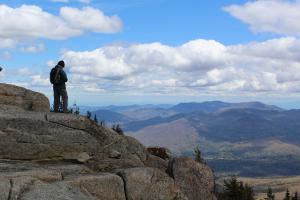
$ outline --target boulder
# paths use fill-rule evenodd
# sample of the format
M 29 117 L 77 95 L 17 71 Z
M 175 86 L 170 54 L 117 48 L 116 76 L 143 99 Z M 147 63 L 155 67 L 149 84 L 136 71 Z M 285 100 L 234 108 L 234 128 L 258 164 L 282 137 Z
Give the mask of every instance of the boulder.
M 149 154 L 147 157 L 145 164 L 146 166 L 159 169 L 164 172 L 166 172 L 168 165 L 168 161 L 162 159 L 162 158 Z
M 69 184 L 78 188 L 83 192 L 87 193 L 97 198 L 97 199 L 106 200 L 126 200 L 124 188 L 124 184 L 122 178 L 114 174 L 106 173 L 101 173 L 103 174 L 86 175 L 77 177 L 72 180 L 68 181 Z
M 65 183 L 66 182 L 61 182 L 49 184 L 46 183 L 36 182 L 31 187 L 24 191 L 20 197 L 16 199 L 25 200 L 35 200 L 33 199 L 40 200 L 94 200 L 98 199 L 92 196 L 89 196 L 81 192 L 78 188 L 72 187 Z
M 49 169 L 31 169 L 31 170 L 12 172 L 10 172 L 0 173 L 0 176 L 1 180 L 5 179 L 9 180 L 22 177 L 23 178 L 27 177 L 31 179 L 35 179 L 40 180 L 46 182 L 53 182 L 62 180 L 62 176 L 60 172 Z
M 67 160 L 73 160 L 74 162 L 78 161 L 76 162 L 82 163 L 86 163 L 90 160 L 92 159 L 90 155 L 89 154 L 85 152 L 80 152 L 82 153 L 77 154 L 79 153 L 71 154 L 73 153 L 65 154 L 64 155 L 64 159 Z
M 151 154 L 155 156 L 159 157 L 165 160 L 167 160 L 171 158 L 172 156 L 172 154 L 170 150 L 164 147 L 147 147 L 147 151 Z
M 118 158 L 126 161 L 121 163 L 132 163 L 127 167 L 136 166 L 143 166 L 147 156 L 147 152 L 144 146 L 135 139 L 127 136 L 121 136 L 109 129 L 101 127 L 92 122 L 87 118 L 70 114 L 43 113 L 41 112 L 29 112 L 18 107 L 3 105 L 0 104 L 0 159 L 21 160 L 32 160 L 36 161 L 43 160 L 64 160 L 72 162 L 76 161 L 85 163 L 93 162 L 100 163 L 99 160 L 108 160 L 111 156 L 111 152 L 115 151 L 119 152 Z M 112 159 L 110 165 L 114 165 L 116 159 Z M 121 166 L 126 168 L 126 164 Z
M 214 176 L 212 171 L 207 165 L 196 162 L 192 159 L 187 157 L 177 157 L 179 158 L 174 158 L 170 161 L 168 169 L 168 173 L 173 177 L 177 186 L 179 186 L 180 190 L 187 196 L 189 200 L 215 200 L 214 191 Z
M 110 158 L 120 159 L 121 157 L 121 153 L 117 151 L 113 150 L 110 154 Z
M 10 180 L 6 179 L 4 180 L 0 179 L 0 200 L 5 200 L 9 199 L 9 195 L 11 186 L 11 184 Z
M 125 185 L 127 200 L 138 200 L 136 199 L 143 200 L 172 200 L 179 199 L 180 193 L 179 189 L 175 185 L 174 180 L 165 173 L 157 169 L 151 168 L 130 168 L 132 169 L 127 169 L 119 171 L 118 174 L 123 178 Z
M 11 105 L 17 106 L 23 109 L 31 111 L 48 112 L 49 112 L 50 108 L 50 106 L 48 98 L 44 95 L 40 93 L 25 89 L 25 88 L 20 87 L 13 85 L 0 83 L 0 104 Z

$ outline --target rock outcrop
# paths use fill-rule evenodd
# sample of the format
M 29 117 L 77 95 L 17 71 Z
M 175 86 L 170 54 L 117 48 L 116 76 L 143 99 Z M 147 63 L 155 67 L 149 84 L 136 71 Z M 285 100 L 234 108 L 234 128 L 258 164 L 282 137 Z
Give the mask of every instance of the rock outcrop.
M 162 147 L 147 147 L 147 151 L 151 154 L 161 158 L 165 160 L 167 160 L 171 158 L 172 156 L 171 151 L 169 149 Z
M 125 188 L 128 200 L 146 200 L 150 199 L 171 200 L 178 199 L 180 191 L 175 184 L 173 179 L 163 172 L 157 169 L 153 168 L 132 168 L 128 169 L 122 170 L 118 173 L 123 179 L 126 184 Z
M 36 111 L 47 112 L 50 110 L 50 106 L 49 101 L 46 96 L 40 93 L 34 92 L 30 90 L 28 90 L 24 88 L 13 85 L 7 84 L 2 84 L 1 82 L 0 87 L 0 104 L 11 105 L 16 106 L 22 108 L 26 110 Z
M 186 157 L 180 157 L 178 158 L 173 158 L 169 163 L 168 172 L 170 176 L 174 178 L 176 184 L 180 189 L 189 199 L 206 200 L 215 200 L 214 191 L 214 176 L 212 170 L 206 165 L 195 161 L 190 158 Z
M 0 199 L 18 200 L 32 200 L 36 199 L 59 200 L 75 199 L 82 200 L 127 200 L 132 199 L 157 200 L 174 200 L 199 199 L 197 195 L 188 194 L 196 192 L 195 187 L 200 187 L 201 195 L 211 197 L 211 182 L 211 172 L 208 167 L 203 167 L 189 161 L 174 158 L 169 165 L 172 169 L 171 177 L 167 172 L 168 161 L 150 154 L 144 146 L 135 139 L 127 136 L 120 135 L 108 128 L 102 127 L 87 118 L 70 114 L 49 113 L 49 101 L 44 95 L 18 87 L 0 83 Z M 192 181 L 186 181 L 193 176 Z M 188 175 L 184 175 L 186 171 Z

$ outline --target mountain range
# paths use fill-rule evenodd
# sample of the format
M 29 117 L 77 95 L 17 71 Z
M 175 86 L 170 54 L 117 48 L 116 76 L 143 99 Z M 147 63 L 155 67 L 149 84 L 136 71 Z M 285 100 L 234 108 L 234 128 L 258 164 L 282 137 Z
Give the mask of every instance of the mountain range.
M 93 112 L 99 118 L 103 117 L 108 123 L 120 123 L 127 134 L 136 138 L 147 146 L 167 146 L 174 154 L 188 155 L 192 156 L 194 148 L 199 145 L 208 163 L 212 165 L 218 173 L 236 173 L 242 175 L 256 176 L 275 175 L 291 175 L 299 173 L 300 165 L 300 110 L 286 110 L 273 105 L 267 105 L 260 102 L 230 103 L 217 101 L 199 103 L 195 102 L 189 103 L 181 103 L 177 105 L 164 107 L 154 106 L 131 106 L 110 110 L 112 107 L 103 108 L 100 110 Z M 292 165 L 298 167 L 285 167 L 284 163 Z

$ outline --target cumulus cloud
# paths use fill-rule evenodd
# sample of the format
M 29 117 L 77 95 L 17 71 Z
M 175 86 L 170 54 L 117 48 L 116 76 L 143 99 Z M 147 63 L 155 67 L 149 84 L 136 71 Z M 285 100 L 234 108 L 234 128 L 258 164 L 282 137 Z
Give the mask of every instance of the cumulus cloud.
M 254 42 L 242 45 L 234 45 L 226 46 L 216 41 L 210 40 L 193 40 L 179 46 L 170 46 L 159 43 L 137 44 L 126 46 L 119 45 L 107 46 L 91 51 L 78 52 L 72 51 L 67 51 L 63 53 L 62 58 L 66 61 L 68 69 L 73 78 L 74 83 L 83 85 L 90 82 L 97 83 L 94 88 L 104 89 L 107 91 L 131 91 L 144 93 L 151 92 L 158 92 L 167 93 L 171 91 L 175 93 L 192 94 L 204 92 L 217 92 L 232 91 L 255 92 L 277 92 L 298 91 L 297 86 L 300 86 L 300 75 L 297 75 L 300 68 L 300 40 L 292 37 L 282 37 L 284 38 L 273 39 L 262 42 Z
M 70 64 L 71 72 L 78 74 L 95 76 L 100 78 L 117 79 L 122 78 L 129 75 L 148 72 L 148 73 L 162 71 L 160 72 L 168 71 L 168 69 L 172 68 L 179 71 L 201 71 L 215 67 L 221 67 L 225 65 L 227 61 L 226 52 L 226 47 L 215 41 L 195 40 L 178 47 L 172 47 L 158 43 L 142 44 L 133 45 L 128 47 L 118 46 L 108 46 L 91 51 L 80 52 L 68 51 L 63 54 L 63 58 Z
M 267 32 L 286 35 L 293 36 L 300 36 L 300 23 L 299 25 L 300 17 L 300 0 L 260 0 L 258 1 L 254 1 L 248 2 L 243 5 L 233 5 L 225 7 L 224 10 L 230 13 L 231 15 L 245 23 L 250 25 L 252 31 L 257 32 Z
M 60 11 L 60 15 L 63 20 L 70 26 L 75 29 L 80 30 L 84 30 L 103 33 L 110 33 L 119 32 L 122 28 L 122 23 L 118 16 L 105 16 L 103 12 L 98 9 L 97 9 L 90 7 L 86 7 L 82 9 L 73 8 L 69 7 L 63 7 Z
M 122 22 L 120 18 L 116 16 L 106 16 L 101 10 L 90 7 L 87 7 L 80 9 L 68 7 L 61 7 L 59 15 L 54 15 L 45 11 L 40 7 L 32 5 L 25 5 L 15 8 L 2 4 L 0 7 L 0 48 L 13 48 L 18 42 L 30 39 L 49 39 L 58 40 L 80 35 L 87 31 L 90 31 L 102 33 L 112 33 L 119 32 L 122 28 Z

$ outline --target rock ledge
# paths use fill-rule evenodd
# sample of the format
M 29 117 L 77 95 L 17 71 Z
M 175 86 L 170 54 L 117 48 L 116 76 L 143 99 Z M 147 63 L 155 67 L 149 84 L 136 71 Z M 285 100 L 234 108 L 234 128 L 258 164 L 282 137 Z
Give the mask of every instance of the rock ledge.
M 215 199 L 211 192 L 212 174 L 208 167 L 197 163 L 191 160 L 173 158 L 169 161 L 150 154 L 145 147 L 134 138 L 120 135 L 108 128 L 99 126 L 87 118 L 70 114 L 57 114 L 49 112 L 49 101 L 44 95 L 12 85 L 0 84 L 0 199 L 13 200 L 31 200 L 35 199 L 44 200 L 126 200 L 207 200 Z M 172 169 L 172 174 L 165 173 L 169 164 Z M 201 196 L 192 193 L 198 192 L 195 187 L 201 188 Z

